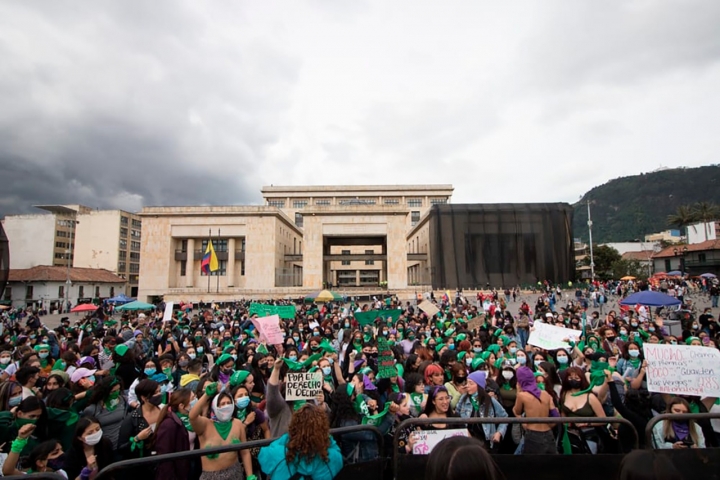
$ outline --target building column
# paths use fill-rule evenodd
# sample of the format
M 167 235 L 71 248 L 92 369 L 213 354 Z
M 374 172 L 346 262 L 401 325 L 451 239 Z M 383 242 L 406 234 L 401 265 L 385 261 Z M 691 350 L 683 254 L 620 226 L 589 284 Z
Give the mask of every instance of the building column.
M 235 269 L 235 258 L 236 238 L 228 238 L 228 256 L 226 273 L 227 279 L 227 287 L 234 287 Z
M 187 251 L 186 268 L 186 272 L 185 287 L 193 287 L 194 269 L 194 239 L 190 238 L 187 241 Z

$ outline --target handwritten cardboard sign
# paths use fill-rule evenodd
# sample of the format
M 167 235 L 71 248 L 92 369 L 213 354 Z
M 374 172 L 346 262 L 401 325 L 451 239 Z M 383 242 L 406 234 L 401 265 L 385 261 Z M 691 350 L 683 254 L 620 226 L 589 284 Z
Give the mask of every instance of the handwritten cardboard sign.
M 418 305 L 418 308 L 424 312 L 429 316 L 432 317 L 438 313 L 440 312 L 439 308 L 431 302 L 428 300 L 424 301 Z
M 720 397 L 720 353 L 717 349 L 695 346 L 650 344 L 646 342 L 643 346 L 645 358 L 648 364 L 646 377 L 647 387 L 650 392 L 677 394 L 706 397 Z
M 306 400 L 315 398 L 322 390 L 323 383 L 322 372 L 316 371 L 311 373 L 294 372 L 290 372 L 285 376 L 286 388 L 286 400 L 290 401 L 297 400 Z
M 433 430 L 415 431 L 410 434 L 415 438 L 415 443 L 413 446 L 413 454 L 422 455 L 428 455 L 443 439 L 459 436 L 470 437 L 469 431 L 466 429 L 445 429 L 443 430 Z
M 282 344 L 284 340 L 283 336 L 283 332 L 279 325 L 280 319 L 278 315 L 270 315 L 272 316 L 251 319 L 251 321 L 260 334 L 259 341 L 272 345 Z
M 577 341 L 581 335 L 580 331 L 550 325 L 545 323 L 535 322 L 533 331 L 532 331 L 528 340 L 528 344 L 547 350 L 555 350 L 567 348 L 570 345 L 563 339 L 569 339 L 572 341 Z

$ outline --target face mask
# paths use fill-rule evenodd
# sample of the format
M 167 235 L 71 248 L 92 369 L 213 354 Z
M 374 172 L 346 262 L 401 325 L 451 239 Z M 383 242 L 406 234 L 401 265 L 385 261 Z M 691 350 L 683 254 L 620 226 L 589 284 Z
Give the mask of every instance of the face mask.
M 232 360 L 237 360 L 237 354 L 233 354 L 230 356 L 234 359 Z
M 322 372 L 324 376 L 329 376 L 331 373 L 331 367 L 327 366 L 322 368 Z
M 519 356 L 521 357 L 517 357 L 517 363 L 521 365 L 525 365 L 527 361 L 527 358 L 523 356 Z
M 676 340 L 672 340 L 669 342 L 673 345 L 677 345 L 677 341 Z
M 513 353 L 513 355 L 517 353 L 517 348 L 515 347 L 511 347 L 509 350 L 512 355 Z
M 481 353 L 483 349 L 481 348 L 483 347 L 473 347 L 473 352 L 476 353 Z
M 563 365 L 568 363 L 568 357 L 566 356 L 558 356 L 557 359 L 558 363 L 563 364 Z
M 90 446 L 93 446 L 99 443 L 102 438 L 103 434 L 102 428 L 96 432 L 92 434 L 85 436 L 84 443 Z
M 184 329 L 182 330 L 183 334 L 187 335 L 189 332 L 189 330 L 188 329 Z
M 628 353 L 631 357 L 636 358 L 639 356 L 640 352 L 639 350 L 629 350 Z
M 38 357 L 42 359 L 46 359 L 48 357 L 49 353 L 47 352 L 43 352 L 38 354 Z
M 299 340 L 299 337 L 294 336 L 293 339 L 296 343 L 299 342 L 300 338 Z
M 542 360 L 535 360 L 534 363 L 535 366 L 538 367 L 539 367 L 542 362 Z
M 470 367 L 472 364 L 472 358 L 466 358 L 465 362 L 466 364 L 466 366 Z
M 637 327 L 638 325 L 638 323 L 636 322 L 631 322 L 631 326 L 633 327 Z
M 692 329 L 698 329 L 698 324 L 693 324 L 692 327 Z
M 250 403 L 250 397 L 246 396 L 244 397 L 238 398 L 236 401 L 236 406 L 240 409 L 245 409 Z
M 156 369 L 154 368 L 146 368 L 144 371 L 144 373 L 148 376 L 154 375 L 156 371 Z
M 198 401 L 198 399 L 196 398 L 189 403 L 188 408 L 190 411 L 193 408 Z
M 204 347 L 197 347 L 197 352 L 201 354 L 203 353 L 204 349 Z
M 178 362 L 178 364 L 179 366 L 184 368 L 185 366 L 186 368 L 189 362 L 186 360 L 182 360 Z
M 118 390 L 119 391 L 114 391 L 110 393 L 108 397 L 110 400 L 114 400 L 118 399 L 120 395 L 120 391 Z
M 37 419 L 29 419 L 17 417 L 15 420 L 15 424 L 19 430 L 22 426 L 30 424 L 34 425 L 37 423 Z
M 620 333 L 621 336 L 627 336 L 627 331 L 625 330 L 621 330 Z
M 537 384 L 540 390 L 545 390 L 545 383 L 539 383 Z
M 90 384 L 88 385 L 93 386 L 95 383 L 95 377 L 94 375 L 90 375 L 92 376 L 85 377 L 85 380 Z
M 569 380 L 568 383 L 569 388 L 573 389 L 577 389 L 581 388 L 582 384 L 580 380 Z
M 288 356 L 288 359 L 292 361 L 297 361 L 297 355 L 292 355 Z
M 14 407 L 18 406 L 21 402 L 23 398 L 22 399 L 22 395 L 17 395 L 19 396 L 11 397 L 8 402 L 9 407 Z
M 453 350 L 455 349 L 455 345 L 454 344 L 450 344 L 449 346 L 448 344 L 448 348 L 449 350 Z
M 5 365 L 9 364 L 11 360 L 11 358 L 9 357 L 4 357 L 0 358 L 0 364 Z
M 156 395 L 155 395 L 148 400 L 148 403 L 157 407 L 161 404 L 162 404 L 163 398 L 163 394 L 161 393 Z
M 650 332 L 655 332 L 656 328 L 655 330 L 655 327 L 649 327 L 648 330 Z
M 502 374 L 503 378 L 507 380 L 511 380 L 513 377 L 513 372 L 507 371 L 503 371 Z
M 232 418 L 234 407 L 233 405 L 227 405 L 222 407 L 212 407 L 213 412 L 218 422 L 222 423 L 230 421 Z M 248 396 L 244 398 L 249 398 Z

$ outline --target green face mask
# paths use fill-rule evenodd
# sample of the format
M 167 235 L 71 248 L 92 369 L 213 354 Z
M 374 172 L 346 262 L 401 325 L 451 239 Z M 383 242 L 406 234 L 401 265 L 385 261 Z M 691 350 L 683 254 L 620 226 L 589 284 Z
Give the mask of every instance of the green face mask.
M 31 419 L 21 418 L 19 417 L 15 419 L 15 425 L 19 430 L 22 426 L 30 424 L 34 425 L 37 423 L 37 419 Z
M 119 389 L 118 391 L 114 391 L 110 393 L 108 398 L 111 400 L 115 400 L 119 398 L 120 394 L 120 393 Z

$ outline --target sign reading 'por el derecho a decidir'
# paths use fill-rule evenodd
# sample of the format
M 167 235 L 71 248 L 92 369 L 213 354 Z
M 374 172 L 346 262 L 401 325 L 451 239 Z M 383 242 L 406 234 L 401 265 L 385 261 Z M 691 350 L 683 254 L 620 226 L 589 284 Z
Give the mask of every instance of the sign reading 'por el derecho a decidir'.
M 715 397 L 720 396 L 720 353 L 717 349 L 698 346 L 666 345 L 645 343 L 643 346 L 645 359 L 647 363 L 647 375 L 646 379 L 648 390 L 652 392 L 688 395 L 704 397 Z
M 290 401 L 297 400 L 307 400 L 312 399 L 322 392 L 323 381 L 322 372 L 318 371 L 310 373 L 295 373 L 289 372 L 286 376 L 286 400 Z

